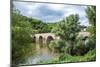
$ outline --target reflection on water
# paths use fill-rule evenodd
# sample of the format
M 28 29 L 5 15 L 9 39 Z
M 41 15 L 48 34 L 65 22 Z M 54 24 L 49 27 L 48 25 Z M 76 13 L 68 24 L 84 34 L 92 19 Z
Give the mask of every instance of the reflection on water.
M 47 61 L 53 58 L 54 58 L 54 53 L 49 49 L 47 44 L 34 44 L 32 45 L 36 45 L 35 48 L 35 54 L 27 59 L 25 63 L 23 64 L 27 65 L 32 64 L 36 64 L 40 61 Z

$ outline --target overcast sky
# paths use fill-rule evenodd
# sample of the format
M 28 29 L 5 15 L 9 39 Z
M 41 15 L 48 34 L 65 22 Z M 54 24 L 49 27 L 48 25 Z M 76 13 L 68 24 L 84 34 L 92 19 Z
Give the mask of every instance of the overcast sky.
M 21 13 L 22 15 L 35 18 L 39 19 L 45 22 L 51 23 L 56 22 L 66 17 L 67 16 L 69 16 L 71 14 L 79 14 L 80 19 L 78 20 L 80 21 L 82 25 L 90 25 L 88 23 L 88 19 L 86 17 L 85 8 L 86 10 L 87 6 L 74 5 L 70 5 L 58 4 L 54 4 L 40 3 L 26 2 L 13 2 L 16 9 L 18 9 Z

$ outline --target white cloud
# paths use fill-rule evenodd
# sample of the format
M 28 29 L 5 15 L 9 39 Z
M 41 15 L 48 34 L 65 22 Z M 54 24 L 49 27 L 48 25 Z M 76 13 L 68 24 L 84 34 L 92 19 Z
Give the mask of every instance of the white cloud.
M 33 12 L 31 10 L 26 13 L 29 15 L 31 15 Z
M 48 6 L 50 9 L 57 10 L 63 10 L 65 6 L 66 5 L 60 4 L 48 4 Z
M 85 10 L 86 8 L 86 6 L 72 5 L 57 4 L 49 4 L 45 3 L 44 5 L 44 3 L 40 3 L 26 2 L 16 2 L 15 5 L 19 10 L 21 10 L 23 15 L 30 17 L 32 17 L 40 19 L 44 21 L 48 21 L 46 22 L 50 21 L 48 22 L 52 21 L 53 21 L 53 22 L 61 19 L 65 17 L 70 15 L 71 14 L 77 14 L 75 13 L 79 14 L 79 15 L 81 19 L 79 20 L 83 23 L 81 24 L 88 25 L 88 22 L 85 16 L 86 16 Z M 54 14 L 53 12 L 53 14 L 49 13 L 50 10 L 51 11 L 56 12 L 58 13 Z M 60 14 L 59 13 L 63 15 L 60 16 L 56 15 L 56 14 Z M 50 14 L 48 15 L 45 13 L 48 13 Z M 48 8 L 49 10 L 48 12 Z M 45 14 L 45 17 L 44 15 Z M 82 20 L 83 19 L 85 20 Z

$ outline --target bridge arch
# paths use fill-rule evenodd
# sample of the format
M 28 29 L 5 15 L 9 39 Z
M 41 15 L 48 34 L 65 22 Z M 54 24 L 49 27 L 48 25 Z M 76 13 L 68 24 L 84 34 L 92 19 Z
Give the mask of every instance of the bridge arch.
M 36 43 L 36 36 L 34 36 L 33 39 L 33 43 Z
M 52 36 L 47 36 L 47 37 L 46 41 L 48 45 L 50 42 L 50 41 L 54 40 L 54 37 Z
M 43 36 L 39 36 L 39 44 L 43 44 Z

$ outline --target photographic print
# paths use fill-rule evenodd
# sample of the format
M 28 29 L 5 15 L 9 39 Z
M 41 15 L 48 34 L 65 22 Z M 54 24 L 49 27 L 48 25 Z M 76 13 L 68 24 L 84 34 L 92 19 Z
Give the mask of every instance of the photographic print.
M 90 5 L 66 4 L 65 2 L 64 4 L 58 3 L 47 3 L 41 2 L 23 1 L 12 1 L 11 6 L 11 64 L 14 65 L 31 65 L 50 64 L 55 64 L 68 63 L 85 62 L 96 61 L 96 6 Z

